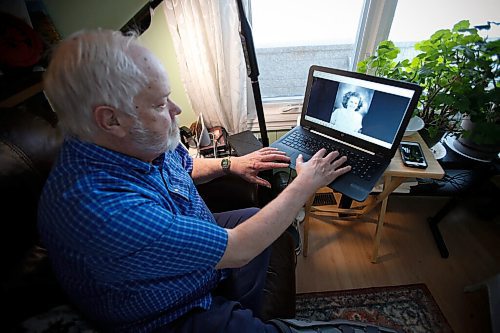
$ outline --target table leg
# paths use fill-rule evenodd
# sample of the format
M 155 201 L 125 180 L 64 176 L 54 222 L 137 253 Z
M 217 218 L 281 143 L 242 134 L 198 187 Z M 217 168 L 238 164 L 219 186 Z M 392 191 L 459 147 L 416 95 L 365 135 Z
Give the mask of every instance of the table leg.
M 352 203 L 353 199 L 343 194 L 341 194 L 340 203 L 339 201 L 338 207 L 342 209 L 347 209 L 351 208 Z M 351 216 L 348 214 L 338 212 L 339 217 L 346 217 Z
M 378 195 L 375 202 L 378 203 L 382 202 L 381 207 L 379 214 L 374 240 L 373 246 L 373 250 L 371 262 L 376 264 L 378 260 L 378 253 L 383 230 L 384 221 L 386 212 L 387 204 L 389 195 L 405 180 L 405 178 L 397 177 L 385 176 L 384 179 L 383 191 Z
M 373 246 L 373 250 L 371 262 L 373 263 L 377 263 L 378 259 L 378 254 L 383 228 L 386 210 L 387 207 L 388 197 L 385 197 L 385 199 L 383 199 L 378 219 L 378 221 L 375 234 Z
M 438 225 L 445 216 L 457 205 L 458 201 L 457 197 L 454 196 L 441 208 L 435 216 L 428 218 L 428 223 L 434 238 L 437 246 L 442 258 L 449 258 L 449 252 L 447 248 L 446 244 L 440 231 Z
M 376 196 L 374 201 L 363 208 L 362 214 L 367 214 L 386 198 L 400 185 L 408 178 L 397 177 L 385 176 L 384 178 L 383 191 Z
M 304 226 L 303 247 L 302 252 L 304 257 L 307 257 L 308 253 L 308 237 L 309 229 L 310 215 L 313 202 L 314 202 L 315 194 L 313 194 L 306 203 L 305 208 Z

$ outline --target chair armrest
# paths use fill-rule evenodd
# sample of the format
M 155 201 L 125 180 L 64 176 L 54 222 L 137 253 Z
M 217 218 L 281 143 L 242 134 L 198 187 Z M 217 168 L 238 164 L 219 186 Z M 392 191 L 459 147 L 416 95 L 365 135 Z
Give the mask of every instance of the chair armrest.
M 262 319 L 265 321 L 277 318 L 294 318 L 296 314 L 296 310 L 295 306 L 296 300 L 296 281 L 295 277 L 296 257 L 294 249 L 295 247 L 294 242 L 291 236 L 288 232 L 284 232 L 271 246 L 272 252 L 268 269 L 265 287 L 263 293 L 263 300 Z
M 207 183 L 197 185 L 198 190 L 208 207 L 213 213 L 251 207 L 259 207 L 258 194 L 258 185 L 250 183 L 239 177 L 234 175 L 228 175 L 214 179 Z

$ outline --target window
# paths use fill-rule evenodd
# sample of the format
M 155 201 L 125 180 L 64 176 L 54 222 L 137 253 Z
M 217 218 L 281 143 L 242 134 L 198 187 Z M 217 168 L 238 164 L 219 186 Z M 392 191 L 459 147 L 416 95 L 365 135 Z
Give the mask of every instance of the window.
M 251 0 L 253 34 L 260 74 L 259 79 L 262 95 L 265 100 L 298 96 L 303 96 L 309 67 L 314 64 L 345 69 L 351 68 L 354 56 L 355 42 L 363 0 L 347 1 L 315 0 L 302 1 L 298 0 Z
M 451 29 L 453 25 L 462 20 L 466 19 L 470 21 L 471 26 L 480 25 L 484 25 L 489 21 L 500 22 L 500 3 L 496 0 L 476 0 L 473 2 L 464 2 L 453 0 L 442 0 L 438 1 L 430 0 L 421 0 L 417 3 L 411 0 L 399 0 L 397 6 L 391 28 L 388 38 L 394 42 L 401 50 L 400 57 L 409 58 L 415 55 L 413 48 L 415 42 L 428 38 L 436 31 L 440 29 Z M 482 32 L 484 36 L 488 35 L 489 38 L 500 38 L 500 26 L 493 25 L 491 29 L 487 32 Z M 407 27 L 417 27 L 410 29 Z
M 410 0 L 271 0 L 251 0 L 251 17 L 253 35 L 260 72 L 259 81 L 266 114 L 266 121 L 279 123 L 278 127 L 288 128 L 295 123 L 305 91 L 308 69 L 313 64 L 349 70 L 355 70 L 357 63 L 374 51 L 381 40 L 392 39 L 404 51 L 412 48 L 415 42 L 429 37 L 435 31 L 442 28 L 450 28 L 461 19 L 469 19 L 472 25 L 484 24 L 488 21 L 500 22 L 500 6 L 497 0 L 477 0 L 473 2 L 450 0 L 422 0 L 418 1 Z M 500 37 L 500 27 L 497 26 L 488 32 L 490 37 Z M 251 123 L 252 129 L 258 125 Z

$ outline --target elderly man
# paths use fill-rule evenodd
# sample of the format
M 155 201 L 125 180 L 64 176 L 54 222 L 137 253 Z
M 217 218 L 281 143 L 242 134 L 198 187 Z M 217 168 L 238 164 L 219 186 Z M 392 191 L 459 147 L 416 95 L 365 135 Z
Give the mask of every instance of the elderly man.
M 99 30 L 78 33 L 61 42 L 53 54 L 44 82 L 46 94 L 58 115 L 66 136 L 60 155 L 45 186 L 39 205 L 39 230 L 60 283 L 71 299 L 89 319 L 104 330 L 124 332 L 280 332 L 281 324 L 265 323 L 258 319 L 261 293 L 269 256 L 268 246 L 288 227 L 306 201 L 315 191 L 349 170 L 345 157 L 338 158 L 338 152 L 320 151 L 305 164 L 300 156 L 297 161 L 298 176 L 281 194 L 264 208 L 212 214 L 201 199 L 194 185 L 230 172 L 262 185 L 270 185 L 256 175 L 259 171 L 288 165 L 290 159 L 277 150 L 265 148 L 244 157 L 234 157 L 221 164 L 221 159 L 192 159 L 179 141 L 179 132 L 175 117 L 182 111 L 170 98 L 171 91 L 167 75 L 157 59 L 132 36 L 124 36 L 118 32 Z M 232 279 L 232 273 L 237 269 L 245 271 L 245 280 Z M 226 284 L 224 293 L 219 292 L 221 284 Z

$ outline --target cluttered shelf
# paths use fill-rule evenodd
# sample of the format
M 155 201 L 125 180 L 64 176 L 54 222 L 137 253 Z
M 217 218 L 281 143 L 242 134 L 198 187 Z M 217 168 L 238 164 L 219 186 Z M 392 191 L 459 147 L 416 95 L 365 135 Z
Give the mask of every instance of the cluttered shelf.
M 0 108 L 13 108 L 43 90 L 42 79 L 47 63 L 48 50 L 61 39 L 41 1 L 26 1 L 16 0 L 8 2 L 4 1 L 0 6 L 0 18 L 3 28 L 0 33 L 0 76 Z

